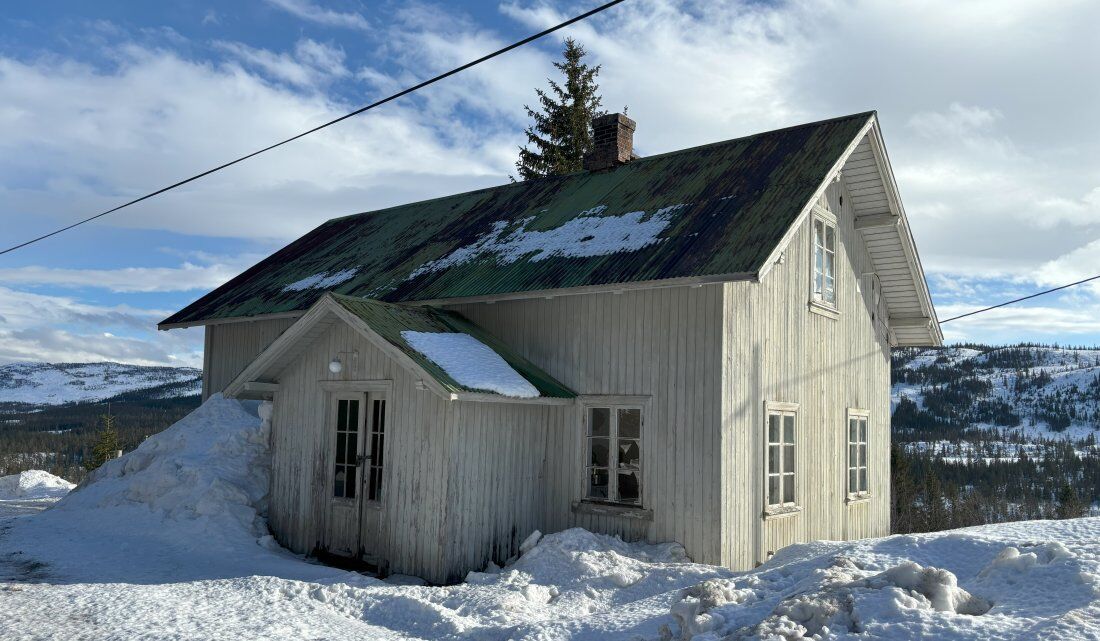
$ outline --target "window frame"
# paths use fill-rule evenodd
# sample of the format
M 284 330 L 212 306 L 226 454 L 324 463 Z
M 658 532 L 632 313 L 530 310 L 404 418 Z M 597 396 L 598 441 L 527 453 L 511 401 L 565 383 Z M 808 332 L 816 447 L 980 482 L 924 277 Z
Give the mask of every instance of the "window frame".
M 810 234 L 809 243 L 810 247 L 809 276 L 810 304 L 835 313 L 839 310 L 839 283 L 837 275 L 837 257 L 840 253 L 840 241 L 838 221 L 836 215 L 819 205 L 815 205 L 812 209 L 813 214 L 810 218 Z M 819 222 L 823 225 L 822 252 L 822 289 L 820 294 L 817 289 L 817 257 L 818 247 L 817 238 L 817 227 Z M 831 263 L 832 271 L 831 275 L 833 300 L 829 301 L 825 296 L 826 286 L 826 278 L 831 277 L 825 270 L 825 258 L 827 252 L 831 252 L 832 259 Z M 833 233 L 833 248 L 829 250 L 823 236 L 830 228 Z
M 637 396 L 592 396 L 579 399 L 580 421 L 582 444 L 582 456 L 579 493 L 581 503 L 613 507 L 615 509 L 645 511 L 645 490 L 646 422 L 649 411 L 649 397 Z M 618 434 L 619 410 L 631 410 L 638 410 L 640 422 L 638 439 L 626 438 L 637 441 L 640 454 L 637 469 L 623 470 L 636 472 L 639 484 L 637 502 L 622 501 L 618 498 L 619 452 L 618 443 L 620 439 Z M 609 410 L 608 440 L 609 444 L 608 461 L 608 497 L 594 497 L 589 495 L 589 478 L 590 470 L 597 466 L 592 465 L 590 416 L 592 409 L 605 408 Z
M 362 472 L 359 460 L 363 453 L 366 404 L 365 399 L 362 395 L 353 393 L 339 393 L 332 396 L 332 409 L 330 421 L 327 428 L 331 436 L 330 447 L 332 458 L 329 477 L 330 483 L 329 499 L 337 502 L 348 503 L 359 502 L 362 498 Z M 357 411 L 355 433 L 348 429 L 346 425 L 341 430 L 339 408 L 341 403 L 348 403 L 349 407 L 352 402 L 356 403 Z M 356 434 L 356 444 L 353 462 L 349 464 L 346 448 L 344 462 L 338 461 L 339 443 L 340 435 Z M 353 494 L 348 496 L 347 472 L 349 468 L 354 469 L 355 478 L 352 483 Z M 337 494 L 336 476 L 342 468 L 345 473 L 344 483 L 341 487 L 341 494 Z
M 800 457 L 798 453 L 799 448 L 798 429 L 799 415 L 799 404 L 795 403 L 775 401 L 765 401 L 762 439 L 763 447 L 763 487 L 762 498 L 765 516 L 792 514 L 801 511 L 799 500 Z M 787 443 L 781 418 L 779 441 L 773 442 L 770 433 L 771 417 L 776 415 L 782 417 L 793 416 L 792 441 Z M 771 503 L 771 479 L 774 475 L 780 477 L 779 494 L 784 495 L 788 482 L 791 489 L 791 501 L 782 501 L 778 503 Z M 773 445 L 780 447 L 780 454 L 777 458 L 779 465 L 779 472 L 772 472 L 770 457 L 770 450 Z M 785 468 L 783 447 L 791 446 L 793 471 L 788 472 Z M 789 474 L 790 480 L 785 479 Z
M 869 435 L 871 423 L 869 410 L 854 408 L 847 408 L 844 428 L 846 446 L 845 457 L 846 461 L 844 481 L 846 495 L 849 501 L 857 501 L 867 499 L 872 496 L 870 489 L 870 465 L 868 459 L 870 439 Z M 864 422 L 862 441 L 851 441 L 852 420 L 860 420 Z M 857 473 L 857 481 L 861 478 L 858 471 L 863 470 L 864 488 L 853 491 L 851 483 L 851 474 L 854 469 Z M 862 449 L 862 465 L 857 461 L 853 467 L 852 454 L 852 445 Z

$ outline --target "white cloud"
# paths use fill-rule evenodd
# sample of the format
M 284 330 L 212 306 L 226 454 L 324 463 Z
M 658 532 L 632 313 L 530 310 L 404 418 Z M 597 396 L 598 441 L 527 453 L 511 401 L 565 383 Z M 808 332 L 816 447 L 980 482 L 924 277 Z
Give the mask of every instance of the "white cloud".
M 235 261 L 202 265 L 186 262 L 178 267 L 136 267 L 113 269 L 65 269 L 34 265 L 10 268 L 0 268 L 0 281 L 9 285 L 26 286 L 48 285 L 71 288 L 87 288 L 102 289 L 118 293 L 151 292 L 176 292 L 202 290 L 210 290 L 222 284 L 262 258 L 258 256 L 247 256 Z
M 162 310 L 144 310 L 121 305 L 112 307 L 89 305 L 69 297 L 47 296 L 0 287 L 0 363 L 15 361 L 101 361 L 106 360 L 137 364 L 202 366 L 202 329 L 157 333 L 154 324 L 168 314 Z
M 349 71 L 344 65 L 345 54 L 342 50 L 334 46 L 307 39 L 297 41 L 293 53 L 278 53 L 263 49 L 253 48 L 238 42 L 217 41 L 215 45 L 235 57 L 248 66 L 254 67 L 267 76 L 279 81 L 304 88 L 316 88 L 332 81 L 349 75 Z
M 267 0 L 268 3 L 304 20 L 323 25 L 370 31 L 370 23 L 361 15 L 354 12 L 340 12 L 325 8 L 307 0 Z

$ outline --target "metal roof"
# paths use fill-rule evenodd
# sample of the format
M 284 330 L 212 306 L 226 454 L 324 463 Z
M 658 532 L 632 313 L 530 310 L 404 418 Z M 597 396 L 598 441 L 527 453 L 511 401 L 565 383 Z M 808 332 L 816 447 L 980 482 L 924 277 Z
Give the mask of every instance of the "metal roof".
M 328 294 L 332 300 L 361 320 L 376 334 L 402 352 L 450 392 L 470 392 L 494 394 L 494 392 L 466 387 L 457 381 L 443 369 L 411 346 L 402 336 L 401 331 L 462 333 L 473 337 L 494 351 L 515 371 L 537 389 L 541 397 L 560 398 L 573 398 L 577 395 L 567 387 L 458 313 L 425 306 L 411 306 L 386 303 L 332 294 Z
M 609 171 L 579 173 L 527 181 L 330 220 L 160 323 L 164 327 L 307 310 L 325 291 L 392 302 L 434 301 L 558 289 L 692 277 L 718 277 L 757 273 L 837 162 L 874 114 L 867 112 L 639 159 Z M 595 232 L 579 237 L 569 234 L 587 228 Z M 619 247 L 607 235 L 623 234 Z M 550 243 L 552 250 L 540 248 L 540 238 Z

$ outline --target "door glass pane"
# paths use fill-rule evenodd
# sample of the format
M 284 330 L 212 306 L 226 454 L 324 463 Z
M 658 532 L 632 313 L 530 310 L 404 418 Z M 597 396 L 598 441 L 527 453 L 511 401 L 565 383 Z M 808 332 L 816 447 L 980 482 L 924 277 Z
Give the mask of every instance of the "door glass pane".
M 357 486 L 356 487 L 357 470 L 357 466 L 353 465 L 350 465 L 345 468 L 347 473 L 347 479 L 345 485 L 346 498 L 355 498 Z
M 338 431 L 346 429 L 347 419 L 347 400 L 340 400 L 338 403 L 338 413 L 336 427 Z
M 334 483 L 334 497 L 344 497 L 344 486 L 345 474 L 343 465 L 336 468 Z
M 781 503 L 782 499 L 780 491 L 780 475 L 770 475 L 768 479 L 769 483 L 769 505 L 775 505 Z
M 619 500 L 623 502 L 636 503 L 640 500 L 640 484 L 637 472 L 618 472 L 618 486 Z
M 618 438 L 641 438 L 641 411 L 638 409 L 618 409 Z
M 794 444 L 794 433 L 795 419 L 794 415 L 786 415 L 783 417 L 784 421 L 784 442 L 788 444 Z
M 784 475 L 783 492 L 783 503 L 794 503 L 794 475 Z
M 338 433 L 336 437 L 336 457 L 335 461 L 337 465 L 346 463 L 346 433 Z
M 599 498 L 604 499 L 608 498 L 609 475 L 607 469 L 595 468 L 589 468 L 588 475 L 589 479 L 588 496 L 592 498 Z
M 348 412 L 346 429 L 349 431 L 357 431 L 359 422 L 359 400 L 348 400 Z
M 591 408 L 589 416 L 589 428 L 591 436 L 610 436 L 610 408 Z
M 610 465 L 609 452 L 610 454 L 609 443 L 609 439 L 605 438 L 590 438 L 591 455 L 589 463 L 591 466 L 606 467 Z
M 640 447 L 638 441 L 628 440 L 619 440 L 619 469 L 639 469 L 641 461 L 640 458 Z
M 358 465 L 358 441 L 357 443 L 358 434 L 354 432 L 349 432 L 347 435 L 347 446 L 345 463 L 349 465 Z

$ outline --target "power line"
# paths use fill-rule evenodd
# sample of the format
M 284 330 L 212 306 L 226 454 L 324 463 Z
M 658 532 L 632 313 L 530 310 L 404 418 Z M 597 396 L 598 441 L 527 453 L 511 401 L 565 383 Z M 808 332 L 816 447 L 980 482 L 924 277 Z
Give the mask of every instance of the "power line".
M 199 179 L 301 138 L 406 95 L 510 51 L 615 6 L 625 0 L 613 0 L 595 8 L 477 59 L 377 101 L 281 141 L 250 153 L 105 211 L 19 244 L 0 250 L 0 256 L 51 237 Z
M 941 325 L 952 321 L 982 313 L 995 309 L 1016 303 L 1085 283 L 1096 280 L 1100 280 L 1100 275 L 1096 275 L 1076 282 L 1043 291 L 988 307 L 957 316 L 945 320 L 939 321 Z

